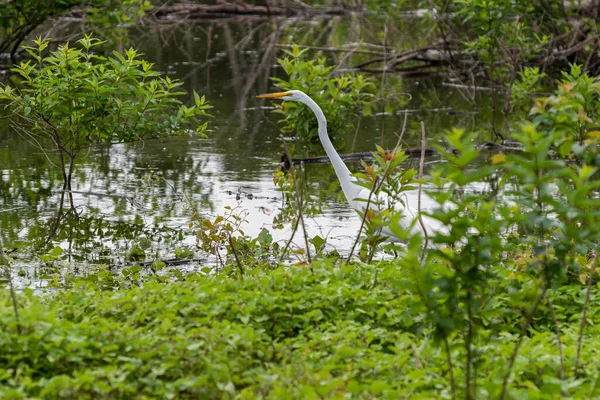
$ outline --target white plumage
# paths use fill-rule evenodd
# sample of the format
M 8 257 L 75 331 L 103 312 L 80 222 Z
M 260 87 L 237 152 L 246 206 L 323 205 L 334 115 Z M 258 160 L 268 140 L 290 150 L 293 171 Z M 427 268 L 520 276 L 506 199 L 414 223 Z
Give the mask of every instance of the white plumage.
M 276 98 L 288 101 L 295 101 L 307 105 L 315 115 L 318 123 L 318 135 L 322 145 L 333 167 L 349 205 L 354 209 L 362 213 L 365 209 L 370 191 L 359 185 L 333 146 L 329 138 L 327 128 L 327 122 L 322 110 L 316 102 L 302 91 L 296 90 L 260 95 L 257 98 Z M 424 234 L 420 223 L 413 223 L 418 216 L 418 210 L 410 206 L 407 201 L 403 204 L 397 201 L 394 208 L 403 215 L 399 222 L 403 230 L 411 229 L 411 233 Z M 423 215 L 422 218 L 428 237 L 436 232 L 446 230 L 445 226 L 435 219 Z M 379 211 L 389 203 L 386 195 L 381 193 L 377 197 L 373 196 L 369 207 L 375 211 Z M 393 238 L 393 233 L 388 229 L 384 229 L 382 233 Z

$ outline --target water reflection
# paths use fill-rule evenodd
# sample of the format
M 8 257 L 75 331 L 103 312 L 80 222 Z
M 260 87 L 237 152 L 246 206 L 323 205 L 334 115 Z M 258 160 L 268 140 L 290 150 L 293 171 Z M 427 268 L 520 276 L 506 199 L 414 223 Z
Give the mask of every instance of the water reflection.
M 270 229 L 283 199 L 272 180 L 272 172 L 282 153 L 278 130 L 273 118 L 253 96 L 272 90 L 269 77 L 283 75 L 277 64 L 281 43 L 308 43 L 328 47 L 378 40 L 376 34 L 383 21 L 351 17 L 346 19 L 336 18 L 311 20 L 215 21 L 137 26 L 129 31 L 128 42 L 137 49 L 163 73 L 184 80 L 184 89 L 204 94 L 214 107 L 209 140 L 192 137 L 161 139 L 138 143 L 96 146 L 79 159 L 74 179 L 75 198 L 79 211 L 86 215 L 100 215 L 114 223 L 132 221 L 144 224 L 165 224 L 184 233 L 183 243 L 193 244 L 194 234 L 187 228 L 189 211 L 184 194 L 208 216 L 222 212 L 224 206 L 235 206 L 238 202 L 249 211 L 246 230 L 247 235 L 257 235 L 263 227 Z M 3 120 L 0 131 L 0 236 L 6 248 L 45 234 L 43 228 L 54 215 L 61 181 L 59 171 L 36 145 L 16 135 Z M 474 129 L 483 118 L 481 114 L 461 113 L 474 110 L 474 104 L 452 88 L 442 86 L 443 78 L 439 77 L 405 80 L 389 76 L 380 77 L 396 88 L 410 114 L 405 139 L 408 145 L 416 145 L 420 134 L 419 121 L 424 120 L 431 140 L 437 140 L 441 132 L 452 125 Z M 353 211 L 347 206 L 340 192 L 334 192 L 337 180 L 330 165 L 307 166 L 307 179 L 323 202 L 322 213 L 309 218 L 308 234 L 326 236 L 331 246 L 343 252 L 351 246 L 360 222 Z M 377 143 L 389 147 L 395 144 L 405 118 L 400 112 L 362 119 L 355 138 L 353 132 L 335 145 L 346 151 L 372 151 Z M 407 25 L 390 30 L 388 40 L 391 45 L 416 43 L 427 28 L 422 21 L 411 20 Z M 367 54 L 327 52 L 326 56 L 341 69 L 348 68 L 372 56 Z M 298 150 L 312 156 L 324 154 L 318 143 Z M 286 240 L 291 232 L 287 229 L 273 232 L 275 239 Z M 88 195 L 80 192 L 102 193 L 120 197 Z M 485 99 L 478 99 L 480 107 L 485 108 Z

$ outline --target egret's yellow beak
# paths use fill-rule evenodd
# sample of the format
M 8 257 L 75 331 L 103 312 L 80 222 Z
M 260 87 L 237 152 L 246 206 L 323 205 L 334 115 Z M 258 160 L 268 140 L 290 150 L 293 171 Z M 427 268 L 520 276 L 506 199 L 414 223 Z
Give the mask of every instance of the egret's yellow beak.
M 276 93 L 262 94 L 255 97 L 257 98 L 280 98 L 290 94 L 290 92 L 277 92 Z

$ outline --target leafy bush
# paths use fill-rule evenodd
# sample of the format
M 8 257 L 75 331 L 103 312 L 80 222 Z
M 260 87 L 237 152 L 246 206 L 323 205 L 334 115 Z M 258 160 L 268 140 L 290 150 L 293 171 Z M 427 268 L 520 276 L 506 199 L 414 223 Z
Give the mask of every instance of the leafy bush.
M 581 158 L 585 153 L 594 152 L 600 135 L 597 126 L 600 104 L 600 79 L 593 77 L 582 71 L 581 66 L 577 65 L 572 65 L 569 73 L 563 71 L 561 80 L 553 95 L 537 99 L 536 103 L 530 112 L 534 117 L 534 122 L 549 135 L 553 136 L 553 145 L 563 157 L 570 153 Z M 588 162 L 593 161 L 588 158 Z
M 0 296 L 0 322 L 4 328 L 0 333 L 0 393 L 3 398 L 56 397 L 96 398 L 192 397 L 213 398 L 339 398 L 450 397 L 449 377 L 443 349 L 436 344 L 428 322 L 422 318 L 424 307 L 414 290 L 411 271 L 390 262 L 382 262 L 376 267 L 367 265 L 339 267 L 326 262 L 316 262 L 313 274 L 306 268 L 278 269 L 268 273 L 255 271 L 240 281 L 221 275 L 189 277 L 189 281 L 162 285 L 149 283 L 142 288 L 103 293 L 84 288 L 38 297 L 29 292 L 18 296 L 19 320 L 15 319 L 9 295 L 4 291 Z M 548 397 L 560 389 L 575 398 L 584 393 L 594 396 L 600 394 L 593 383 L 598 374 L 596 359 L 599 342 L 593 329 L 586 336 L 582 354 L 584 375 L 559 381 L 555 378 L 560 368 L 551 319 L 541 319 L 523 345 L 523 355 L 515 369 L 514 396 Z M 510 311 L 505 278 L 493 282 L 497 292 L 481 311 L 486 318 L 497 317 L 502 309 L 503 324 L 489 323 L 479 333 L 485 350 L 478 355 L 481 396 L 496 397 L 499 377 L 517 336 L 506 333 L 506 327 L 514 326 L 520 317 L 518 310 Z M 572 354 L 576 345 L 575 332 L 566 325 L 562 331 L 565 354 Z M 579 291 L 574 288 L 557 296 L 566 304 L 578 301 Z M 459 336 L 449 339 L 453 354 L 460 354 Z M 565 308 L 561 316 L 568 319 L 580 310 L 576 308 Z M 595 305 L 590 321 L 598 324 L 600 315 Z M 464 370 L 457 365 L 454 372 L 458 378 L 463 376 Z
M 537 102 L 548 104 L 546 109 L 540 105 L 533 110 L 533 122 L 523 121 L 519 130 L 513 133 L 512 138 L 522 146 L 522 151 L 510 155 L 498 154 L 491 159 L 491 164 L 474 168 L 467 166 L 480 155 L 471 138 L 460 131 L 453 131 L 447 138 L 449 147 L 456 149 L 456 154 L 440 152 L 445 161 L 433 174 L 440 190 L 429 193 L 441 206 L 431 215 L 450 228 L 448 232 L 437 232 L 432 241 L 445 246 L 428 252 L 429 261 L 419 273 L 420 295 L 428 306 L 428 315 L 441 342 L 461 334 L 464 345 L 467 396 L 477 396 L 475 371 L 481 351 L 480 334 L 488 325 L 484 307 L 497 293 L 495 283 L 505 274 L 497 267 L 507 268 L 515 273 L 509 281 L 508 302 L 511 308 L 522 309 L 523 316 L 515 332 L 518 338 L 510 355 L 499 392 L 502 399 L 509 395 L 509 384 L 523 344 L 533 329 L 538 329 L 539 310 L 544 303 L 551 304 L 550 295 L 573 275 L 584 274 L 588 285 L 579 328 L 580 341 L 583 337 L 591 285 L 598 278 L 594 272 L 598 259 L 589 260 L 588 255 L 596 251 L 600 236 L 600 202 L 595 194 L 599 185 L 594 176 L 598 169 L 582 160 L 576 165 L 556 156 L 551 149 L 558 148 L 564 157 L 575 149 L 578 130 L 571 130 L 583 121 L 587 122 L 586 113 L 595 108 L 586 102 L 594 103 L 596 92 L 593 79 L 579 76 L 577 67 L 566 79 L 572 82 L 573 94 L 564 92 L 564 82 L 555 97 Z M 492 181 L 494 176 L 501 176 L 496 193 L 483 194 L 467 190 L 469 185 L 484 181 Z M 574 364 L 574 374 L 578 375 L 578 355 L 568 360 Z M 454 358 L 447 349 L 448 360 Z
M 353 128 L 353 122 L 361 114 L 366 115 L 370 113 L 372 98 L 364 90 L 373 84 L 361 75 L 344 75 L 335 77 L 331 76 L 332 67 L 326 67 L 324 58 L 313 60 L 305 60 L 303 56 L 307 49 L 301 50 L 295 45 L 291 51 L 283 50 L 289 57 L 278 60 L 289 79 L 271 78 L 283 90 L 301 90 L 313 98 L 322 109 L 327 118 L 329 135 L 342 137 L 344 133 Z M 286 102 L 277 112 L 282 113 L 286 116 L 281 120 L 283 132 L 303 138 L 314 139 L 318 138 L 317 122 L 312 112 L 305 105 L 293 102 Z
M 206 117 L 209 106 L 204 99 L 194 92 L 195 104 L 190 107 L 183 105 L 178 98 L 186 93 L 175 90 L 183 83 L 159 76 L 152 68 L 152 64 L 140 59 L 138 53 L 133 49 L 126 50 L 124 55 L 115 51 L 110 58 L 94 53 L 94 48 L 102 42 L 88 36 L 78 41 L 80 49 L 64 44 L 47 56 L 42 55 L 50 40 L 36 39 L 36 48 L 26 47 L 33 60 L 21 63 L 13 69 L 19 79 L 17 89 L 7 85 L 0 88 L 0 98 L 7 101 L 6 106 L 13 114 L 13 127 L 22 134 L 33 137 L 44 150 L 53 150 L 57 152 L 64 179 L 63 190 L 71 191 L 71 180 L 75 159 L 80 150 L 96 143 L 128 141 L 193 132 L 204 134 L 208 123 L 200 121 L 200 117 Z

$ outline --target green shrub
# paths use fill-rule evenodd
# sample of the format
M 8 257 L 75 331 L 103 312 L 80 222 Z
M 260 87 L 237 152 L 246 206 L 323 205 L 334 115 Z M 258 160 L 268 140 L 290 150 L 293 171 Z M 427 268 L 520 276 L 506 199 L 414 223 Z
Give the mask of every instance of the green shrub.
M 361 115 L 369 115 L 373 98 L 364 91 L 372 84 L 371 80 L 359 75 L 346 74 L 339 76 L 331 76 L 332 67 L 326 67 L 324 58 L 306 60 L 304 54 L 308 49 L 301 50 L 295 45 L 291 51 L 283 50 L 289 56 L 278 60 L 289 79 L 271 78 L 283 90 L 301 90 L 310 96 L 322 109 L 327 118 L 328 131 L 331 136 L 342 136 L 353 128 L 354 121 Z M 277 112 L 286 115 L 281 121 L 283 132 L 291 135 L 295 135 L 301 138 L 316 139 L 318 135 L 317 128 L 317 122 L 312 111 L 302 104 L 294 102 L 286 102 Z
M 87 36 L 77 42 L 81 48 L 75 48 L 66 43 L 47 56 L 43 54 L 49 43 L 48 39 L 35 40 L 36 47 L 25 47 L 32 59 L 15 67 L 17 87 L 7 85 L 0 87 L 0 98 L 7 101 L 5 106 L 12 114 L 12 125 L 19 132 L 34 139 L 44 150 L 56 151 L 64 179 L 63 190 L 71 191 L 71 179 L 76 157 L 81 150 L 94 144 L 120 142 L 188 133 L 204 134 L 208 123 L 200 121 L 200 117 L 207 117 L 206 109 L 210 108 L 203 97 L 194 92 L 195 104 L 189 108 L 178 99 L 186 93 L 177 90 L 181 82 L 162 77 L 152 69 L 152 64 L 140 59 L 138 53 L 133 49 L 126 50 L 124 54 L 114 51 L 111 57 L 107 57 L 94 53 L 94 48 L 102 42 Z
M 581 65 L 572 65 L 569 72 L 563 71 L 558 87 L 552 95 L 537 99 L 531 113 L 534 117 L 534 123 L 553 137 L 553 146 L 563 158 L 569 154 L 593 163 L 599 136 L 597 121 L 599 117 L 600 99 L 600 79 L 593 77 L 582 71 Z
M 188 281 L 162 285 L 148 283 L 144 287 L 114 292 L 101 292 L 83 288 L 37 297 L 30 292 L 18 296 L 20 335 L 8 292 L 0 294 L 0 394 L 4 398 L 123 398 L 320 398 L 396 398 L 409 396 L 417 398 L 450 398 L 448 374 L 443 348 L 434 341 L 429 324 L 423 317 L 423 304 L 414 294 L 410 271 L 391 262 L 382 262 L 379 266 L 339 267 L 326 262 L 316 262 L 312 273 L 306 268 L 279 269 L 268 273 L 255 271 L 239 281 L 222 275 L 189 277 Z M 569 377 L 561 382 L 556 379 L 560 366 L 555 346 L 554 328 L 551 319 L 541 319 L 523 345 L 522 355 L 516 367 L 513 396 L 548 398 L 559 388 L 575 398 L 582 394 L 600 395 L 593 383 L 598 374 L 596 359 L 599 342 L 595 327 L 586 334 L 582 355 L 584 371 L 580 377 Z M 492 323 L 480 329 L 480 344 L 485 350 L 478 357 L 480 396 L 493 397 L 517 336 L 506 332 L 506 326 L 517 323 L 521 315 L 516 311 L 503 313 L 504 324 Z M 506 278 L 493 282 L 497 292 L 481 312 L 489 319 L 508 307 Z M 571 366 L 577 333 L 564 324 L 562 331 L 567 368 Z M 579 299 L 579 290 L 558 295 L 566 303 Z M 462 353 L 459 337 L 449 340 L 453 355 Z M 580 312 L 578 308 L 564 310 L 563 317 L 570 318 Z M 590 322 L 598 324 L 600 316 L 595 305 Z M 465 372 L 458 364 L 454 371 L 458 380 Z

